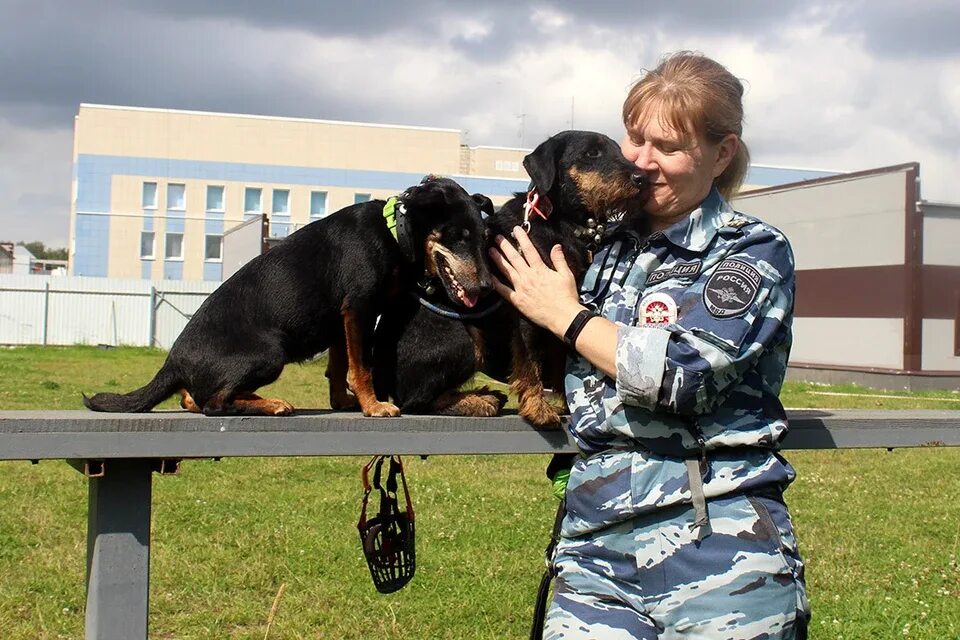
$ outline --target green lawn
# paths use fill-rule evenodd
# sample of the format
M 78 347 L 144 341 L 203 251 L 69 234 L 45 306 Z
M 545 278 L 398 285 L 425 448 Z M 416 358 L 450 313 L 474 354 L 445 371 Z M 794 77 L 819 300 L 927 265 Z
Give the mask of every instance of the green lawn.
M 555 503 L 542 472 L 548 456 L 436 456 L 406 461 L 417 515 L 417 576 L 404 590 L 386 597 L 375 592 L 364 563 L 355 526 L 360 507 L 359 458 L 241 459 L 184 462 L 180 476 L 154 477 L 151 638 L 263 639 L 272 602 L 282 584 L 286 588 L 268 638 L 525 638 Z M 808 586 L 814 610 L 813 639 L 915 638 L 960 640 L 960 449 L 786 452 L 800 476 L 787 495 L 808 569 Z M 0 581 L 0 639 L 82 638 L 83 628 L 86 487 L 84 479 L 64 463 L 0 463 Z M 156 350 L 76 348 L 0 349 L 0 409 L 81 408 L 80 392 L 125 391 L 145 383 L 165 357 Z M 956 393 L 873 392 L 860 388 L 791 383 L 784 391 L 785 404 L 792 407 L 931 408 L 960 409 Z M 327 406 L 323 362 L 289 367 L 273 392 L 300 407 Z M 881 398 L 877 395 L 907 395 L 913 399 Z

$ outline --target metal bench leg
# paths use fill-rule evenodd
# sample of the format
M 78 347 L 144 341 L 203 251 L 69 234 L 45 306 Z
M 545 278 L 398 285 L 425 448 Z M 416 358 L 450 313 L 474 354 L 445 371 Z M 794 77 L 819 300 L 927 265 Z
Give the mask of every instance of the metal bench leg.
M 88 509 L 86 631 L 86 640 L 146 640 L 148 631 L 149 571 L 152 482 L 152 461 L 143 459 L 112 459 L 104 461 L 103 476 L 89 478 Z

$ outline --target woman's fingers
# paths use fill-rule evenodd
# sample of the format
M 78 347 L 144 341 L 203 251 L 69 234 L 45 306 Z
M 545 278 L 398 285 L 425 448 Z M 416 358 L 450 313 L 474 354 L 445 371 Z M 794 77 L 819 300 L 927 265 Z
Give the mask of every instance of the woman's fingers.
M 530 240 L 528 235 L 520 226 L 513 228 L 513 236 L 517 243 L 521 253 L 528 264 L 532 267 L 544 266 L 544 264 L 537 250 Z
M 504 258 L 513 266 L 518 267 L 524 266 L 524 255 L 508 240 L 499 234 L 496 238 L 496 244 Z
M 515 281 L 517 275 L 517 271 L 510 259 L 499 249 L 495 248 L 491 248 L 487 250 L 489 256 L 502 274 L 507 277 L 511 284 Z M 503 239 L 502 238 L 498 236 L 498 245 L 503 244 L 499 241 Z M 517 254 L 515 260 L 522 260 L 522 258 Z

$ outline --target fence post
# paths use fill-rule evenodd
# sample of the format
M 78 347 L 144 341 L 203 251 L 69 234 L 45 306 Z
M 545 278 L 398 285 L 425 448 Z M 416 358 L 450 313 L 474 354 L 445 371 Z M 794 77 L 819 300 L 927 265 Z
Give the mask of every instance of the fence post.
M 155 338 L 156 318 L 156 287 L 151 284 L 150 290 L 149 303 L 150 306 L 148 318 L 148 347 L 153 347 Z
M 48 325 L 49 309 L 50 287 L 49 279 L 45 282 L 44 299 L 44 306 L 42 328 L 42 345 L 45 346 L 48 344 Z

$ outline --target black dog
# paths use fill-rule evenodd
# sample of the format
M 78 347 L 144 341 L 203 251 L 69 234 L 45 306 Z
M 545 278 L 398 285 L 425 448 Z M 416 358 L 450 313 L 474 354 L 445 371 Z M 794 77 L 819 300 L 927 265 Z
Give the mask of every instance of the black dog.
M 510 379 L 512 389 L 519 395 L 519 414 L 538 427 L 559 427 L 559 412 L 543 398 L 544 380 L 554 389 L 561 389 L 566 350 L 561 341 L 520 316 L 508 303 L 499 308 L 447 317 L 410 302 L 378 331 L 376 350 L 389 360 L 375 375 L 378 386 L 419 410 L 441 407 L 467 415 L 492 415 L 483 405 L 494 406 L 495 395 L 484 391 L 464 397 L 455 390 L 479 370 L 497 379 Z M 544 261 L 552 266 L 549 253 L 553 245 L 560 244 L 578 283 L 591 260 L 591 251 L 600 240 L 609 214 L 633 214 L 642 207 L 648 186 L 648 176 L 623 157 L 618 145 L 611 138 L 594 132 L 568 131 L 553 136 L 539 146 L 522 161 L 532 181 L 530 192 L 518 194 L 487 220 L 489 242 L 497 235 L 510 237 L 515 226 L 524 227 Z
M 330 403 L 336 409 L 357 404 L 367 416 L 394 416 L 400 413 L 392 403 L 378 401 L 374 392 L 370 368 L 373 333 L 377 317 L 400 291 L 412 287 L 427 274 L 439 281 L 451 297 L 471 305 L 491 286 L 481 246 L 470 238 L 482 235 L 479 209 L 490 204 L 484 195 L 469 196 L 455 181 L 428 176 L 421 184 L 407 190 L 395 201 L 376 200 L 348 207 L 324 219 L 310 223 L 240 269 L 208 297 L 175 342 L 162 368 L 148 385 L 127 394 L 99 393 L 83 401 L 93 411 L 144 412 L 179 390 L 183 408 L 210 415 L 227 414 L 287 415 L 294 407 L 282 400 L 260 398 L 254 391 L 276 380 L 288 362 L 302 361 L 329 348 Z M 395 236 L 389 229 L 395 221 Z M 348 380 L 355 397 L 348 392 Z

